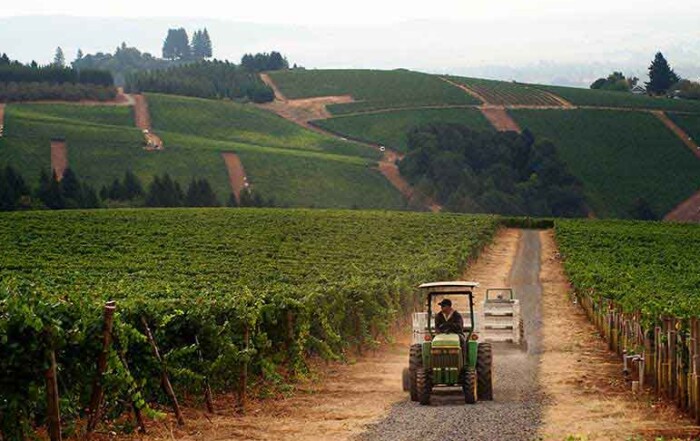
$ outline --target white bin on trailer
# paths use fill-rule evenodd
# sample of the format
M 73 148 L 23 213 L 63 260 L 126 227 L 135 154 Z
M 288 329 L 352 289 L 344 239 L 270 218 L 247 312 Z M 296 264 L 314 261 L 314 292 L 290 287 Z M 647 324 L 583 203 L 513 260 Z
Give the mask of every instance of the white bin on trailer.
M 500 342 L 508 342 L 520 344 L 523 339 L 523 326 L 521 318 L 519 300 L 515 299 L 512 288 L 493 288 L 486 291 L 486 296 L 481 308 L 480 319 L 482 325 L 480 336 L 481 341 Z

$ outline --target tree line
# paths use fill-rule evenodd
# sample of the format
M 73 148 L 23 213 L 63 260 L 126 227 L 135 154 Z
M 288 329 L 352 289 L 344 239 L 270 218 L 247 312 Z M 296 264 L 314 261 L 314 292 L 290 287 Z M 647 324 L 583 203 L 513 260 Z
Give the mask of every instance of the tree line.
M 124 86 L 125 78 L 129 73 L 139 71 L 164 69 L 181 63 L 176 61 L 161 59 L 147 52 L 142 52 L 137 48 L 127 46 L 126 42 L 122 42 L 122 44 L 116 48 L 113 54 L 100 52 L 93 54 L 84 54 L 79 48 L 76 59 L 72 63 L 73 67 L 80 70 L 91 69 L 109 70 L 114 77 L 115 85 Z
M 464 125 L 435 123 L 414 128 L 408 134 L 409 152 L 399 164 L 400 172 L 422 193 L 433 197 L 450 211 L 474 213 L 489 213 L 513 215 L 572 217 L 584 216 L 586 212 L 581 185 L 558 157 L 555 146 L 550 141 L 536 141 L 532 133 L 526 130 L 521 134 L 510 132 L 475 131 Z
M 289 64 L 286 58 L 281 53 L 274 51 L 268 53 L 246 54 L 241 58 L 241 66 L 253 72 L 271 71 L 278 70 L 284 70 L 289 68 Z
M 9 165 L 0 170 L 0 211 L 11 211 L 37 209 L 72 209 L 138 207 L 217 207 L 222 205 L 206 178 L 193 178 L 185 190 L 180 184 L 166 173 L 161 176 L 155 176 L 146 188 L 137 176 L 130 170 L 126 171 L 122 179 L 115 178 L 110 185 L 103 185 L 99 191 L 80 178 L 71 168 L 66 169 L 61 178 L 42 170 L 37 187 L 31 188 L 21 174 Z M 241 195 L 240 202 L 231 194 L 226 206 L 233 207 L 274 207 L 274 201 L 263 197 L 257 192 L 246 190 Z
M 197 62 L 156 71 L 136 72 L 129 74 L 126 78 L 125 91 L 138 93 L 143 92 L 155 92 L 207 98 L 247 99 L 257 103 L 268 102 L 274 100 L 274 93 L 270 87 L 263 83 L 257 74 L 227 61 L 211 61 L 204 60 Z
M 34 61 L 29 64 L 24 64 L 15 60 L 11 60 L 4 52 L 0 58 L 0 83 L 39 83 L 62 84 L 78 84 L 108 86 L 112 86 L 114 82 L 112 74 L 106 70 L 88 68 L 80 69 L 63 65 L 56 62 L 48 65 L 40 66 Z

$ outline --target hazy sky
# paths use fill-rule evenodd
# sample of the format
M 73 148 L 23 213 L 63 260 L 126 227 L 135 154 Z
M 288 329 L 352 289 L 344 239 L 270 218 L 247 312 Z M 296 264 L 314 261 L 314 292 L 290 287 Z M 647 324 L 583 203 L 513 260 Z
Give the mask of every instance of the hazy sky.
M 164 0 L 60 0 L 0 0 L 0 50 L 24 61 L 50 62 L 56 46 L 62 46 L 70 60 L 80 47 L 86 53 L 111 52 L 121 41 L 158 55 L 168 28 L 184 26 L 189 32 L 207 25 L 214 44 L 214 57 L 236 61 L 246 52 L 280 50 L 293 62 L 312 68 L 407 68 L 432 72 L 464 74 L 509 80 L 585 85 L 614 69 L 642 77 L 655 52 L 661 50 L 683 77 L 697 79 L 700 75 L 700 0 L 638 0 L 623 2 L 604 0 L 350 0 L 268 0 L 264 1 Z
M 419 19 L 445 19 L 461 21 L 558 16 L 619 15 L 624 22 L 624 16 L 652 16 L 656 13 L 671 11 L 675 14 L 683 15 L 689 13 L 698 15 L 697 0 L 668 1 L 648 0 L 638 0 L 631 2 L 612 2 L 608 0 L 415 0 L 362 0 L 342 1 L 320 0 L 268 0 L 263 2 L 199 0 L 178 1 L 166 0 L 109 0 L 105 1 L 85 0 L 24 0 L 20 1 L 3 1 L 0 5 L 0 16 L 8 16 L 42 14 L 60 14 L 80 16 L 158 17 L 204 17 L 264 23 L 322 24 L 326 23 L 355 25 L 388 23 Z

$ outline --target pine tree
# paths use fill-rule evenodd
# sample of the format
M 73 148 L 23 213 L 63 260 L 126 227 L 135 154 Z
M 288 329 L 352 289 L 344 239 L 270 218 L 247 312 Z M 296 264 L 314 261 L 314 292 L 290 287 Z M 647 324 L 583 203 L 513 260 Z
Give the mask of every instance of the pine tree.
M 76 61 L 78 61 L 82 59 L 84 55 L 82 50 L 79 48 L 76 55 Z
M 191 47 L 192 57 L 196 59 L 201 59 L 205 58 L 205 53 L 206 49 L 204 45 L 204 41 L 202 31 L 198 30 L 193 33 Z
M 228 200 L 227 205 L 229 207 L 235 208 L 239 207 L 239 205 L 236 197 L 234 193 L 231 193 Z
M 648 92 L 655 94 L 664 94 L 675 84 L 680 80 L 679 76 L 675 73 L 661 52 L 657 52 L 654 59 L 648 69 L 650 81 L 645 83 Z
M 205 27 L 202 33 L 201 32 L 201 37 L 203 41 L 204 50 L 204 54 L 203 57 L 206 58 L 211 58 L 213 55 L 213 51 L 212 42 L 208 33 L 208 31 Z
M 163 58 L 174 60 L 185 60 L 191 58 L 191 52 L 189 40 L 186 30 L 183 27 L 178 29 L 169 29 L 162 50 Z
M 122 189 L 124 198 L 130 200 L 139 197 L 143 195 L 143 188 L 141 183 L 137 176 L 130 170 L 127 170 L 124 177 Z
M 62 189 L 62 193 L 65 200 L 66 207 L 71 208 L 76 208 L 81 207 L 83 202 L 82 197 L 82 187 L 76 174 L 69 168 L 67 168 L 64 173 L 60 184 Z
M 58 67 L 65 67 L 65 56 L 63 51 L 61 47 L 59 47 L 61 46 L 57 47 L 55 52 L 53 64 Z
M 118 178 L 115 178 L 112 183 L 109 189 L 108 194 L 108 198 L 117 201 L 125 200 L 125 193 L 124 188 Z

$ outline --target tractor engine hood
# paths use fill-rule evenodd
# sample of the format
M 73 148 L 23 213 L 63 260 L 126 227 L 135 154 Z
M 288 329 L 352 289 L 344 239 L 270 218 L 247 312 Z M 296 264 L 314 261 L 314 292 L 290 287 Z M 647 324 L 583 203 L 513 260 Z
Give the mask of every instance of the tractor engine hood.
M 460 342 L 459 335 L 455 334 L 436 334 L 432 341 L 432 348 L 460 348 Z

